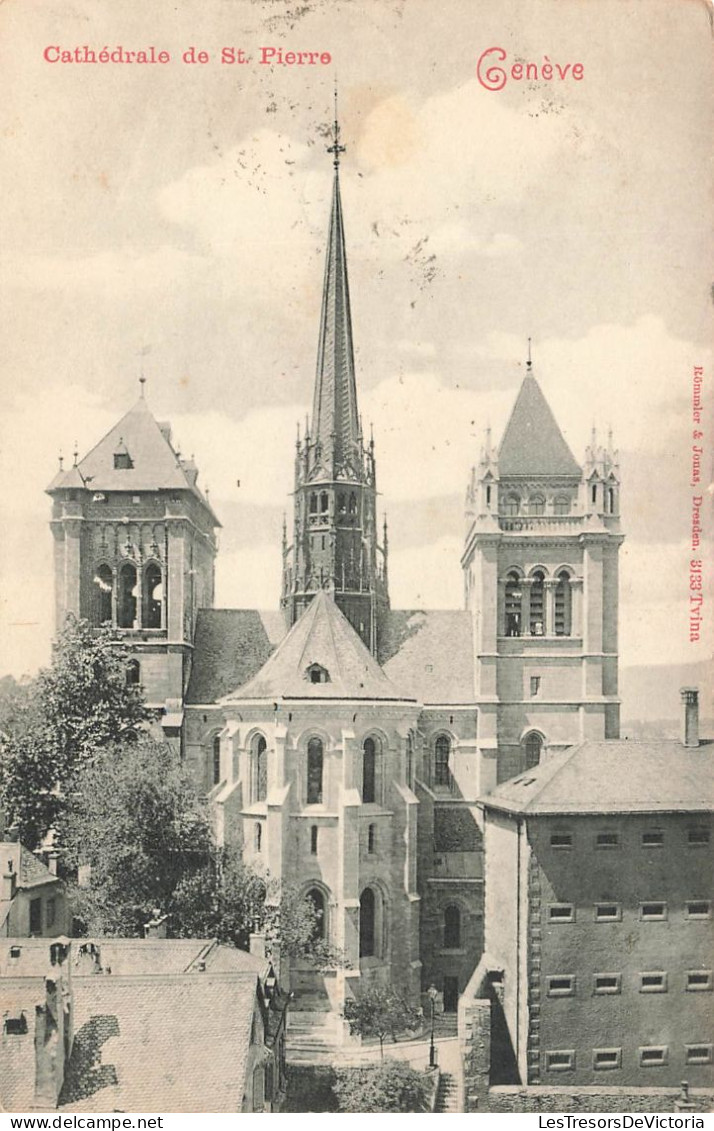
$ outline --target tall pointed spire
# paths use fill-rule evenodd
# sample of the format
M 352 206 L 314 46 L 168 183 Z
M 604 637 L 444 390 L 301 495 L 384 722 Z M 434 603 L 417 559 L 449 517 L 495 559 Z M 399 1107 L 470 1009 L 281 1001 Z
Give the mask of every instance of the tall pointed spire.
M 318 354 L 310 437 L 313 443 L 319 443 L 322 459 L 333 462 L 335 475 L 347 466 L 355 467 L 359 454 L 359 418 L 357 402 L 346 252 L 339 179 L 339 160 L 346 147 L 341 144 L 335 91 L 335 117 L 333 129 L 333 144 L 326 150 L 334 156 L 334 171 L 332 201 L 324 279 Z

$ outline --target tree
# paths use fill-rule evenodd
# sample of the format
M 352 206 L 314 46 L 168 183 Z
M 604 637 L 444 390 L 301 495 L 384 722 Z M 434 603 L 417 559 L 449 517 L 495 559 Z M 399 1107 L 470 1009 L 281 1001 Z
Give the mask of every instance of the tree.
M 50 668 L 39 673 L 29 696 L 18 696 L 6 716 L 0 737 L 0 790 L 8 821 L 17 825 L 21 840 L 31 849 L 38 845 L 49 828 L 62 819 L 71 778 L 81 765 L 92 761 L 104 748 L 132 734 L 148 717 L 140 688 L 127 682 L 128 648 L 114 636 L 111 628 L 96 629 L 70 615 L 57 641 Z
M 259 927 L 263 919 L 266 894 L 266 886 L 262 878 L 245 865 L 238 855 L 224 850 L 214 850 L 201 868 L 183 876 L 175 888 L 169 905 L 171 934 L 180 937 L 217 938 L 219 942 L 244 949 L 248 949 L 250 932 Z
M 427 1112 L 431 1083 L 427 1075 L 400 1061 L 388 1059 L 375 1066 L 353 1069 L 338 1069 L 332 1089 L 337 1098 L 340 1112 L 364 1113 Z
M 408 1030 L 413 1031 L 420 1026 L 422 1018 L 421 1012 L 410 1004 L 405 994 L 395 986 L 377 987 L 364 990 L 358 999 L 349 999 L 345 1002 L 344 1017 L 348 1022 L 351 1034 L 357 1034 L 363 1037 L 378 1037 L 380 1044 L 380 1056 L 384 1057 L 383 1048 L 384 1039 L 389 1035 L 395 1043 L 398 1035 Z
M 333 969 L 342 965 L 344 960 L 341 951 L 324 938 L 319 915 L 313 902 L 298 885 L 271 880 L 268 887 L 261 923 L 269 946 L 278 947 L 282 956 L 308 962 L 319 970 Z
M 208 813 L 196 794 L 189 773 L 171 749 L 143 735 L 136 743 L 112 745 L 79 768 L 73 779 L 74 787 L 63 825 L 66 865 L 71 868 L 90 865 L 89 884 L 76 886 L 72 894 L 76 917 L 81 920 L 88 934 L 139 935 L 156 907 L 165 912 L 172 910 L 178 892 L 206 868 L 212 849 Z

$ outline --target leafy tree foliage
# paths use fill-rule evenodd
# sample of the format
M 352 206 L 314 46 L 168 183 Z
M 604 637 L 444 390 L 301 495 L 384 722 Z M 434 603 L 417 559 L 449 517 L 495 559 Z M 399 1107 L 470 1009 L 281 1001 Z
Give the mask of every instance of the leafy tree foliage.
M 32 685 L 31 694 L 15 696 L 8 709 L 5 703 L 0 738 L 0 792 L 8 821 L 17 825 L 21 840 L 31 849 L 38 845 L 49 828 L 61 820 L 71 779 L 80 766 L 92 761 L 103 749 L 129 735 L 147 716 L 139 686 L 127 684 L 126 673 L 129 651 L 113 634 L 111 628 L 93 629 L 88 622 L 70 616 L 57 642 L 50 667 L 42 671 Z
M 319 915 L 312 900 L 305 896 L 301 888 L 296 885 L 274 881 L 269 884 L 261 922 L 269 946 L 279 946 L 281 955 L 294 959 L 304 960 L 320 970 L 333 969 L 342 965 L 344 961 L 341 951 L 325 940 Z
M 219 942 L 247 950 L 251 931 L 259 927 L 263 919 L 266 890 L 265 882 L 234 853 L 223 850 L 213 852 L 200 869 L 189 872 L 182 877 L 175 888 L 169 905 L 171 934 L 181 937 L 217 938 Z
M 415 1069 L 403 1062 L 387 1058 L 377 1066 L 354 1069 L 338 1069 L 332 1089 L 337 1098 L 340 1112 L 363 1113 L 427 1112 L 430 1081 L 426 1074 Z
M 138 742 L 112 745 L 79 768 L 73 779 L 73 790 L 63 824 L 66 867 L 76 869 L 89 865 L 89 882 L 71 892 L 76 916 L 90 934 L 138 935 L 156 907 L 165 912 L 174 908 L 175 894 L 204 869 L 211 851 L 210 825 L 204 805 L 197 796 L 190 776 L 171 748 L 144 735 Z
M 422 1019 L 421 1012 L 410 1004 L 404 992 L 393 986 L 381 987 L 377 986 L 364 990 L 358 999 L 349 999 L 345 1002 L 344 1017 L 348 1021 L 351 1033 L 366 1037 L 378 1037 L 380 1044 L 380 1053 L 383 1058 L 383 1041 L 389 1035 L 395 1043 L 399 1034 L 409 1030 L 413 1031 L 419 1027 Z

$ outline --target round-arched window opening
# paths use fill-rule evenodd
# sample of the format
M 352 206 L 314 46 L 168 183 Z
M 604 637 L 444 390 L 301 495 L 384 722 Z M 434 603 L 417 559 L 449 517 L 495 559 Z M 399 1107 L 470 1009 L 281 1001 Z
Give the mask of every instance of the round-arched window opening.
M 321 804 L 323 799 L 323 742 L 318 738 L 311 738 L 308 743 L 307 756 L 307 804 Z
M 374 803 L 376 800 L 376 779 L 377 747 L 374 739 L 370 737 L 365 739 L 363 746 L 363 766 L 362 799 L 363 803 Z
M 113 575 L 110 567 L 105 564 L 100 566 L 94 578 L 95 590 L 95 623 L 99 625 L 112 622 L 113 618 Z
M 360 900 L 360 957 L 370 957 L 376 955 L 376 897 L 372 888 L 366 887 L 362 893 Z
M 121 568 L 119 574 L 118 613 L 118 625 L 122 628 L 133 628 L 138 627 L 137 620 L 137 590 L 138 584 L 136 567 L 129 563 L 124 563 Z
M 144 588 L 143 599 L 144 607 L 143 624 L 145 628 L 158 629 L 162 627 L 162 609 L 163 595 L 162 572 L 159 566 L 153 562 L 147 566 L 144 576 Z
M 531 769 L 537 766 L 541 759 L 543 744 L 543 739 L 537 732 L 532 732 L 526 737 L 525 744 L 525 769 Z
M 310 902 L 314 911 L 314 918 L 312 928 L 312 938 L 316 941 L 325 939 L 326 933 L 325 900 L 324 895 L 319 888 L 310 888 L 306 894 L 306 900 Z

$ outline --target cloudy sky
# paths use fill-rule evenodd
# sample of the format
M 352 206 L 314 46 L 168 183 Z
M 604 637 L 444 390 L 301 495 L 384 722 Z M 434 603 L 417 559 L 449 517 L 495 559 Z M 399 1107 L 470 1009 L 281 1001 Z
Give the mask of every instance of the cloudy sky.
M 300 4 L 292 0 L 182 0 L 149 4 L 135 0 L 8 0 L 0 6 L 0 157 L 9 185 L 0 219 L 3 535 L 0 545 L 0 674 L 31 672 L 48 657 L 53 601 L 47 484 L 76 441 L 83 454 L 136 399 L 143 366 L 151 408 L 159 419 L 170 419 L 183 453 L 194 453 L 224 527 L 217 573 L 218 605 L 274 607 L 278 600 L 280 525 L 290 489 L 295 425 L 311 402 L 332 169 L 324 148 L 335 73 L 339 76 L 344 155 L 342 179 L 361 412 L 374 425 L 382 502 L 390 521 L 392 604 L 459 607 L 463 492 L 486 425 L 499 437 L 523 376 L 526 338 L 532 335 L 536 374 L 578 459 L 594 426 L 613 429 L 621 454 L 623 515 L 621 651 L 623 665 L 702 660 L 710 648 L 688 642 L 687 597 L 689 549 L 692 367 L 702 364 L 711 379 L 709 298 L 712 103 L 710 11 L 696 0 L 345 0 Z M 583 64 L 583 80 L 509 81 L 503 91 L 486 91 L 476 77 L 477 58 L 496 45 L 513 61 Z M 42 59 L 46 46 L 167 50 L 173 58 L 166 66 L 51 64 Z M 331 53 L 331 66 L 263 66 L 257 60 L 261 46 Z M 243 66 L 220 65 L 221 47 L 242 47 L 253 61 Z M 180 55 L 192 45 L 210 52 L 209 64 L 183 64 Z

